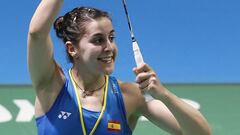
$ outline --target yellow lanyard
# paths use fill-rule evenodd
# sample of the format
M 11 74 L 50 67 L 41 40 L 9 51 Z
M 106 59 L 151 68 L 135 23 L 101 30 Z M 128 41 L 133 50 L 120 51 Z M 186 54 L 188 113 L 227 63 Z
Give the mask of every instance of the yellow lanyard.
M 82 107 L 79 95 L 77 89 L 76 85 L 73 81 L 73 78 L 71 72 L 71 68 L 69 71 L 70 78 L 73 85 L 74 86 L 74 90 L 76 95 L 79 108 L 80 115 L 80 119 L 83 133 L 83 135 L 87 135 L 85 126 L 83 117 L 82 108 Z M 94 126 L 89 135 L 93 135 L 93 134 L 95 131 L 102 117 L 106 107 L 107 96 L 108 86 L 108 77 L 106 74 L 105 80 L 106 78 L 105 82 L 106 82 L 104 90 L 104 100 L 102 109 L 100 114 Z

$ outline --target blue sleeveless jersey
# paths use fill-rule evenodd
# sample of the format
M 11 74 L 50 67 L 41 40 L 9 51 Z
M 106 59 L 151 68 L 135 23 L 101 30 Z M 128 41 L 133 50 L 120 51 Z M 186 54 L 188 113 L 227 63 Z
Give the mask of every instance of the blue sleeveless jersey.
M 81 125 L 78 106 L 77 99 L 72 82 L 69 75 L 68 70 L 64 70 L 65 78 L 65 82 L 61 90 L 54 103 L 48 112 L 44 115 L 36 118 L 36 123 L 38 131 L 38 135 L 83 135 L 82 127 Z M 127 123 L 126 114 L 122 94 L 117 81 L 115 78 L 110 76 L 109 78 L 106 108 L 101 120 L 93 134 L 96 135 L 131 135 L 132 132 Z M 100 114 L 100 112 L 96 112 L 92 111 L 82 108 L 83 113 L 83 117 L 87 135 L 91 132 Z

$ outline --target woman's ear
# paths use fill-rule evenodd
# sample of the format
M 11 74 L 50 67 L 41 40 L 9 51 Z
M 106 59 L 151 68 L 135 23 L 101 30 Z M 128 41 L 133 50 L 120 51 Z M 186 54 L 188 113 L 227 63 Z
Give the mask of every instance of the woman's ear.
M 70 53 L 68 54 L 74 58 L 78 57 L 77 56 L 77 49 L 76 49 L 71 41 L 67 41 L 65 44 L 65 47 L 67 48 L 67 52 Z

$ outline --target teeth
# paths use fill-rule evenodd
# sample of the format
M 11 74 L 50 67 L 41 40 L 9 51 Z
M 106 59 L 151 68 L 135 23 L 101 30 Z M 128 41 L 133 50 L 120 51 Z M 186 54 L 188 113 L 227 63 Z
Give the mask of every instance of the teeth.
M 111 57 L 107 57 L 105 58 L 101 58 L 101 60 L 108 61 L 112 59 Z
M 112 61 L 112 57 L 104 57 L 102 58 L 98 58 L 98 60 L 102 60 L 100 61 L 107 63 L 111 63 Z

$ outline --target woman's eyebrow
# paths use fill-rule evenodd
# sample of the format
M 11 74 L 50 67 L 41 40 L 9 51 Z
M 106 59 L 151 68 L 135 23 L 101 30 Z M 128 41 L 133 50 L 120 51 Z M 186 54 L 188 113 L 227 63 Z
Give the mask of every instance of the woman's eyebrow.
M 110 32 L 111 34 L 116 32 L 114 31 L 116 30 L 111 30 Z
M 92 37 L 104 36 L 106 34 L 100 33 L 95 33 Z M 114 34 L 115 32 L 115 30 L 111 30 L 110 33 L 110 34 Z
M 105 35 L 101 33 L 97 33 L 95 34 L 91 37 L 96 37 L 103 36 Z

